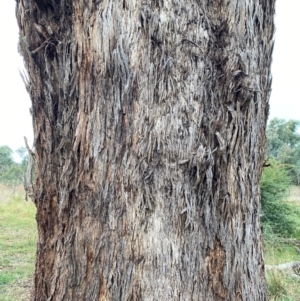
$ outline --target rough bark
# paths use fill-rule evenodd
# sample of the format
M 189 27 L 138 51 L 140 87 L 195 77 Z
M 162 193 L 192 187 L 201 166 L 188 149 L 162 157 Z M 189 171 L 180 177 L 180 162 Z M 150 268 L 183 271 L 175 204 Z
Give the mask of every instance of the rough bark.
M 28 75 L 27 87 L 31 97 L 37 174 L 34 195 L 39 235 L 35 276 L 35 300 L 137 300 L 141 301 L 166 300 L 250 300 L 267 300 L 259 218 L 259 182 L 264 152 L 265 134 L 270 88 L 270 71 L 273 31 L 274 0 L 158 0 L 154 1 L 104 0 L 95 1 L 87 0 L 17 0 L 17 14 L 20 30 L 20 50 L 25 59 Z

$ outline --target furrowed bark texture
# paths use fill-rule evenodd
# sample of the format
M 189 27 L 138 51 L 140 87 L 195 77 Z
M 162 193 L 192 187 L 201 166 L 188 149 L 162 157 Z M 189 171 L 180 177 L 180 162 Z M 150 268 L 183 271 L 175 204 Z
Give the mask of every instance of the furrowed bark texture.
M 37 170 L 34 198 L 37 207 L 38 243 L 35 278 L 35 300 L 137 300 L 142 301 L 203 300 L 267 300 L 259 220 L 259 181 L 261 173 L 270 87 L 270 71 L 273 31 L 274 0 L 158 0 L 154 1 L 116 0 L 84 1 L 50 0 L 17 0 L 17 14 L 20 30 L 20 50 L 25 59 L 28 73 L 27 89 L 31 95 Z

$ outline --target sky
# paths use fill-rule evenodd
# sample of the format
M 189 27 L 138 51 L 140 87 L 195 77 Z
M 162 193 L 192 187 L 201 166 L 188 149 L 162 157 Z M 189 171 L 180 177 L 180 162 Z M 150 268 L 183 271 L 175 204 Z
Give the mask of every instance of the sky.
M 28 138 L 29 143 L 33 143 L 32 123 L 29 111 L 31 106 L 29 97 L 27 93 L 20 75 L 19 71 L 24 69 L 21 58 L 17 51 L 18 35 L 18 29 L 15 14 L 15 0 L 6 0 L 1 2 L 0 19 L 0 35 L 1 39 L 0 58 L 0 145 L 8 145 L 14 150 L 24 145 L 24 135 Z M 276 117 L 280 118 L 300 120 L 300 77 L 299 73 L 300 67 L 299 17 L 300 5 L 300 0 L 277 0 L 275 21 L 276 25 L 275 44 L 272 69 L 273 77 L 273 81 L 272 92 L 270 102 L 270 114 L 269 119 Z

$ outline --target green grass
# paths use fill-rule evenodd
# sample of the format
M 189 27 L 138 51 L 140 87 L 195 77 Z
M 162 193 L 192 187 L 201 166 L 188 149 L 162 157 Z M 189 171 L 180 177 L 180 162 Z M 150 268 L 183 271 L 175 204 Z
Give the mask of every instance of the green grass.
M 266 276 L 268 284 L 268 288 L 270 301 L 300 301 L 300 282 L 299 278 L 296 278 L 288 272 L 282 271 L 267 271 Z M 289 262 L 300 261 L 300 254 L 296 247 L 290 244 L 285 243 L 278 240 L 272 244 L 269 242 L 265 244 L 265 263 L 268 265 L 276 265 Z
M 287 273 L 275 271 L 276 272 L 267 272 L 266 277 L 267 277 L 269 294 L 270 301 L 299 301 L 300 299 L 300 284 L 299 280 L 287 274 Z
M 26 202 L 24 199 L 24 193 L 21 188 L 13 189 L 0 185 L 0 301 L 14 301 L 29 300 L 29 296 L 32 284 L 32 277 L 34 270 L 37 231 L 36 228 L 35 216 L 36 212 L 34 204 L 30 201 Z
M 299 247 L 293 244 L 293 238 L 289 238 L 279 237 L 274 234 L 266 233 L 267 231 L 264 234 L 264 245 L 265 259 L 265 263 L 269 265 L 277 265 L 283 263 L 295 261 L 300 261 Z
M 289 262 L 300 261 L 300 247 L 293 244 L 293 240 L 300 240 L 300 187 L 292 187 L 288 203 L 291 209 L 288 218 L 292 223 L 293 227 L 293 231 L 284 237 L 281 237 L 272 232 L 271 227 L 265 224 L 264 231 L 265 264 L 269 265 L 276 265 Z M 268 285 L 269 295 L 270 301 L 300 301 L 300 277 L 294 277 L 289 272 L 279 271 L 268 271 L 266 274 Z

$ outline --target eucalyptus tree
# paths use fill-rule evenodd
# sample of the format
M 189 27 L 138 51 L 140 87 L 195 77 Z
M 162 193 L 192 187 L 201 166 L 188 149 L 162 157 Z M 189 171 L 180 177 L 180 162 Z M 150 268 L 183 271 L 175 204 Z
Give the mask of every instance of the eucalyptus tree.
M 10 166 L 14 163 L 13 158 L 13 151 L 9 146 L 3 145 L 5 146 L 0 146 L 0 174 L 1 174 L 5 173 Z
M 114 0 L 17 0 L 17 17 L 20 30 L 20 50 L 25 60 L 27 70 L 26 83 L 32 102 L 36 175 L 34 201 L 37 207 L 38 239 L 34 292 L 34 300 L 250 300 L 267 300 L 259 218 L 260 205 L 259 184 L 264 154 L 265 133 L 270 89 L 270 69 L 274 27 L 273 22 L 275 0 L 164 0 L 146 1 Z
M 0 146 L 0 183 L 6 185 L 14 187 L 14 188 L 22 183 L 24 175 L 26 169 L 26 165 L 25 158 L 23 159 L 21 163 L 15 162 L 14 157 L 14 151 L 8 146 Z M 18 149 L 15 153 L 19 153 L 21 149 Z
M 300 183 L 300 135 L 298 130 L 300 125 L 300 120 L 286 120 L 282 119 L 274 118 L 268 124 L 266 135 L 267 137 L 267 149 L 266 153 L 268 158 L 273 158 L 280 162 L 285 164 L 288 169 L 289 167 L 289 173 L 291 176 L 294 184 L 299 185 Z

